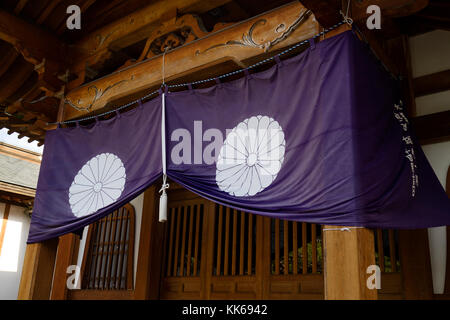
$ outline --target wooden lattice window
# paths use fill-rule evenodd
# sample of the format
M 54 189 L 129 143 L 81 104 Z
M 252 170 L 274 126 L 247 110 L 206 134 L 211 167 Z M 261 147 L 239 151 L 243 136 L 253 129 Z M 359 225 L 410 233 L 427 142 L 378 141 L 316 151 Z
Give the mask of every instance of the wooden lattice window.
M 393 230 L 375 229 L 375 254 L 376 264 L 380 267 L 380 271 L 389 273 L 398 272 L 400 271 L 400 263 L 398 255 L 398 234 L 397 230 Z
M 90 225 L 87 237 L 86 242 L 81 273 L 82 277 L 82 289 L 123 290 L 129 290 L 133 288 L 133 271 L 135 220 L 135 214 L 133 205 L 127 204 L 100 220 Z
M 252 214 L 233 209 L 220 205 L 215 204 L 215 208 L 216 214 L 214 252 L 214 258 L 213 275 L 218 276 L 255 275 L 256 256 L 256 219 Z
M 168 219 L 168 232 L 167 236 L 168 242 L 168 246 L 166 258 L 166 269 L 165 273 L 167 277 L 195 277 L 199 275 L 200 269 L 201 250 L 204 208 L 203 201 L 191 200 L 177 206 L 169 206 Z
M 321 273 L 322 269 L 322 230 L 320 225 L 276 219 L 271 219 L 271 274 L 278 275 Z

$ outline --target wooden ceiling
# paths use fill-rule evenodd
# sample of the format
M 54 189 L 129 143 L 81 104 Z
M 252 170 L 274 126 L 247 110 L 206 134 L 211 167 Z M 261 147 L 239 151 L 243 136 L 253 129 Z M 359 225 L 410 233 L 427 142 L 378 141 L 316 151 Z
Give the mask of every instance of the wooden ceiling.
M 28 136 L 30 141 L 37 140 L 41 145 L 44 141 L 45 131 L 48 127 L 46 123 L 56 121 L 61 98 L 65 92 L 61 91 L 64 85 L 66 92 L 95 79 L 102 77 L 138 59 L 145 48 L 147 40 L 156 29 L 172 18 L 192 14 L 199 17 L 204 32 L 210 32 L 224 26 L 228 23 L 241 21 L 278 7 L 292 1 L 288 0 L 175 0 L 168 1 L 155 0 L 1 0 L 0 5 L 0 127 L 7 127 L 10 133 L 18 132 L 20 136 Z M 450 2 L 442 0 L 418 0 L 407 6 L 411 1 L 397 0 L 374 0 L 369 2 L 382 4 L 389 14 L 389 18 L 384 21 L 388 27 L 380 32 L 383 37 L 394 37 L 400 34 L 415 34 L 435 29 L 443 29 L 450 30 Z M 339 12 L 345 0 L 305 0 L 301 3 L 312 11 L 322 26 L 328 27 L 341 20 Z M 125 23 L 131 25 L 140 23 L 141 16 L 133 15 L 152 5 L 156 8 L 154 14 L 158 14 L 158 21 L 154 21 L 137 30 L 128 33 L 123 30 Z M 67 30 L 66 25 L 66 7 L 77 4 L 82 12 L 82 30 Z M 367 7 L 368 1 L 362 0 L 352 2 L 351 11 L 353 17 L 361 16 L 362 9 Z M 356 21 L 364 27 L 364 20 Z M 151 11 L 144 18 L 150 19 Z M 102 30 L 111 30 L 103 34 Z

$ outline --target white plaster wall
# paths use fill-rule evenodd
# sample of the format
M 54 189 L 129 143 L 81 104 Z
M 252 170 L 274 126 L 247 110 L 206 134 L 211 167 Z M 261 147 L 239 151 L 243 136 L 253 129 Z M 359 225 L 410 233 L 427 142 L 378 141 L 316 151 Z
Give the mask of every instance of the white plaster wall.
M 450 69 L 450 31 L 437 30 L 414 37 L 410 38 L 411 59 L 413 78 L 414 78 Z M 416 111 L 418 116 L 450 110 L 450 90 L 445 91 L 416 98 Z
M 130 202 L 133 206 L 135 210 L 135 230 L 134 253 L 134 264 L 133 262 L 134 283 L 135 285 L 136 277 L 136 273 L 138 260 L 139 244 L 141 226 L 143 207 L 143 202 L 144 194 L 142 193 L 137 197 Z M 80 241 L 79 250 L 77 260 L 77 266 L 81 269 L 82 261 L 86 244 L 86 239 L 88 231 L 88 227 L 85 227 L 83 233 L 82 239 Z M 80 288 L 81 284 L 79 280 L 75 288 Z
M 0 257 L 0 300 L 16 300 L 18 293 L 21 276 L 24 257 L 26 248 L 26 244 L 30 223 L 30 219 L 28 215 L 24 213 L 24 208 L 16 206 L 11 206 L 10 210 L 2 249 Z M 0 203 L 0 219 L 3 219 L 5 204 Z
M 427 33 L 410 38 L 412 73 L 414 78 L 450 69 L 450 31 L 437 30 L 432 32 Z M 445 227 L 438 227 L 428 229 L 434 293 L 442 293 L 445 285 L 446 255 L 447 250 L 446 245 L 446 238 L 447 236 Z M 423 146 L 424 151 L 441 184 L 445 187 L 445 182 L 450 161 L 450 141 Z M 416 115 L 420 116 L 450 110 L 450 90 L 441 92 L 416 98 Z

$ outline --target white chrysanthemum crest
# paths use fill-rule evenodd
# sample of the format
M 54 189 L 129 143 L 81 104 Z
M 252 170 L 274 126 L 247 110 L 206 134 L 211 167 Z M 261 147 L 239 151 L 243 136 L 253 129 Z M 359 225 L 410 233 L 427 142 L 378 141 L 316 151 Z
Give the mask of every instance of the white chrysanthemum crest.
M 219 154 L 216 166 L 216 182 L 220 189 L 234 196 L 252 196 L 262 191 L 270 185 L 275 179 L 279 171 L 284 160 L 285 148 L 286 144 L 283 130 L 277 121 L 267 116 L 258 115 L 244 120 L 240 123 L 228 134 Z
M 90 159 L 79 171 L 75 177 L 69 190 L 69 201 L 71 208 L 73 214 L 78 217 L 82 217 L 93 213 L 115 202 L 120 196 L 124 189 L 126 178 L 126 173 L 125 168 L 120 158 L 111 153 L 102 153 Z

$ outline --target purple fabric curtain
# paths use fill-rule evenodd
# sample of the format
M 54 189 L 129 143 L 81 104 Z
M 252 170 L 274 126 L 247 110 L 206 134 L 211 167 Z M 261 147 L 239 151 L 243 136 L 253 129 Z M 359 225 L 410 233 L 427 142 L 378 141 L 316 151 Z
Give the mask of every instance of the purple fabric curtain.
M 215 202 L 241 210 L 272 217 L 323 224 L 388 228 L 420 228 L 450 224 L 450 202 L 414 137 L 398 94 L 397 85 L 370 53 L 370 49 L 349 31 L 316 44 L 296 57 L 280 61 L 266 71 L 249 75 L 235 81 L 218 84 L 210 88 L 171 92 L 166 95 L 166 137 L 167 173 L 170 178 L 192 191 Z M 130 200 L 157 179 L 161 173 L 161 99 L 156 99 L 117 118 L 101 122 L 90 128 L 58 129 L 47 134 L 36 199 L 28 242 L 36 242 L 74 231 L 104 216 Z M 114 176 L 103 174 L 97 162 L 118 169 Z
M 158 99 L 108 120 L 99 121 L 88 127 L 61 128 L 47 132 L 28 239 L 28 243 L 38 242 L 76 231 L 126 204 L 154 182 L 160 175 L 162 169 L 161 160 L 161 107 L 160 100 Z

